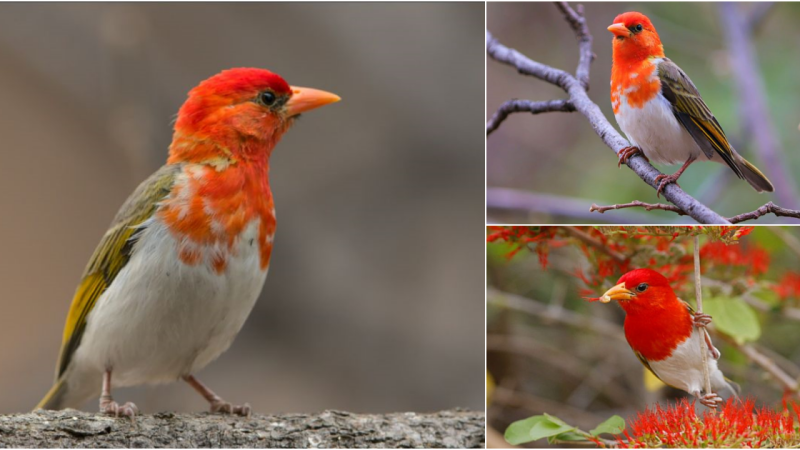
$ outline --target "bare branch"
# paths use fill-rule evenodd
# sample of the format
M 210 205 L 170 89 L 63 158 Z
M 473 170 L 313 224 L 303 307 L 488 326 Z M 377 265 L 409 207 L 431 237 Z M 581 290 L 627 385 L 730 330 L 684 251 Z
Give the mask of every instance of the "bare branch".
M 500 210 L 519 211 L 527 213 L 536 213 L 577 218 L 587 222 L 596 222 L 596 215 L 589 212 L 587 206 L 591 201 L 564 196 L 536 193 L 504 188 L 486 188 L 486 205 L 488 210 Z M 613 224 L 639 224 L 653 223 L 657 221 L 651 215 L 630 211 L 618 213 L 613 218 Z M 490 220 L 489 223 L 498 222 Z M 612 218 L 608 218 L 611 223 Z
M 723 333 L 717 333 L 720 337 L 735 347 L 751 360 L 760 366 L 765 370 L 786 389 L 796 394 L 800 391 L 800 385 L 797 380 L 788 375 L 784 370 L 779 367 L 769 358 L 760 352 L 750 344 L 740 344 L 733 338 Z
M 693 239 L 694 248 L 693 254 L 695 286 L 695 296 L 698 315 L 703 313 L 702 295 L 700 261 L 700 251 L 699 236 L 695 235 Z M 698 337 L 699 349 L 701 356 L 703 371 L 705 391 L 706 394 L 711 393 L 710 372 L 707 364 L 708 356 L 708 351 L 706 351 L 706 341 L 711 342 L 707 331 L 704 327 L 699 329 Z
M 587 92 L 589 88 L 590 65 L 596 56 L 592 51 L 592 36 L 589 30 L 584 16 L 583 5 L 577 5 L 577 13 L 565 2 L 556 2 L 557 8 L 562 11 L 566 19 L 573 29 L 579 41 L 579 62 L 576 71 L 576 77 Z
M 800 211 L 784 208 L 776 205 L 769 201 L 768 203 L 751 212 L 740 214 L 732 217 L 728 219 L 730 223 L 735 224 L 745 221 L 758 219 L 758 218 L 771 213 L 777 216 L 790 217 L 800 219 Z
M 514 66 L 521 74 L 530 75 L 560 87 L 566 91 L 575 109 L 586 117 L 594 130 L 607 146 L 617 153 L 622 149 L 630 146 L 629 142 L 622 137 L 607 120 L 597 105 L 589 98 L 582 82 L 577 78 L 566 72 L 532 60 L 518 52 L 501 44 L 487 30 L 486 35 L 487 55 L 499 62 Z M 709 224 L 728 224 L 727 220 L 683 191 L 677 184 L 671 183 L 665 187 L 663 192 L 666 199 L 677 206 L 698 222 Z M 640 155 L 635 155 L 627 160 L 626 164 L 643 180 L 654 189 L 658 187 L 654 181 L 661 173 L 651 165 Z M 576 23 L 580 26 L 573 25 L 579 40 L 583 34 L 590 35 L 585 23 L 575 22 L 573 16 L 583 17 L 577 12 L 573 11 L 566 5 L 558 6 L 565 14 L 571 25 Z M 581 47 L 590 50 L 591 40 L 587 43 L 581 40 Z M 589 63 L 579 64 L 581 69 Z M 591 63 L 591 54 L 588 58 Z
M 675 212 L 680 215 L 687 215 L 684 211 L 674 205 L 660 204 L 652 204 L 646 203 L 636 200 L 632 202 L 624 204 L 618 204 L 607 206 L 599 206 L 593 203 L 590 208 L 590 212 L 595 212 L 604 213 L 605 211 L 619 209 L 635 207 L 643 207 L 648 211 L 655 209 Z
M 773 214 L 777 216 L 790 217 L 800 219 L 800 211 L 784 208 L 774 204 L 771 202 L 768 203 L 751 212 L 740 214 L 726 219 L 732 224 L 737 224 L 745 221 L 757 219 L 768 214 Z M 608 206 L 599 206 L 593 203 L 589 211 L 603 213 L 609 210 L 638 207 L 642 207 L 648 210 L 656 209 L 670 211 L 682 215 L 687 214 L 676 206 L 663 204 L 652 204 L 644 203 L 637 200 L 626 204 L 619 204 Z
M 797 208 L 797 196 L 794 183 L 783 156 L 783 150 L 767 105 L 763 79 L 759 73 L 757 57 L 751 40 L 749 23 L 737 10 L 738 5 L 728 2 L 718 4 L 723 24 L 722 28 L 726 35 L 728 44 L 731 69 L 738 92 L 741 121 L 751 140 L 753 147 L 758 149 L 760 156 L 775 187 L 775 196 L 780 203 L 792 208 Z
M 512 113 L 525 112 L 529 112 L 532 114 L 537 114 L 545 112 L 572 112 L 576 110 L 568 100 L 555 100 L 535 102 L 534 101 L 513 99 L 503 103 L 487 123 L 486 128 L 486 132 L 487 136 L 497 129 L 502 122 Z
M 575 227 L 562 227 L 566 232 L 572 236 L 610 256 L 618 262 L 622 262 L 626 260 L 626 256 L 613 250 L 588 234 Z

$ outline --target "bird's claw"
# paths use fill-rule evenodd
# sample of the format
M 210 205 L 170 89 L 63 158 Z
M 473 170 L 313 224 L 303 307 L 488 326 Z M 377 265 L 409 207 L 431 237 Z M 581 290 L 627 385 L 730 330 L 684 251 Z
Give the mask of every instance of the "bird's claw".
M 670 175 L 660 174 L 654 179 L 654 183 L 658 183 L 657 194 L 657 199 L 665 187 L 669 184 L 673 183 L 680 187 L 681 186 L 677 183 L 678 177 L 679 179 L 680 174 L 674 174 Z
M 712 322 L 712 316 L 699 312 L 695 312 L 693 318 L 693 322 L 695 327 L 704 328 Z
M 695 394 L 697 397 L 700 403 L 707 407 L 712 409 L 716 409 L 724 400 L 716 394 L 712 392 L 704 395 L 700 395 L 699 393 Z
M 100 403 L 100 412 L 104 414 L 116 417 L 120 417 L 120 416 L 132 418 L 139 413 L 138 407 L 133 402 L 126 402 L 125 404 L 121 405 L 109 398 L 103 398 Z
M 628 159 L 633 156 L 638 154 L 646 159 L 649 163 L 649 160 L 644 154 L 641 149 L 635 146 L 631 146 L 621 149 L 618 153 L 619 158 L 618 163 L 618 169 L 623 163 L 627 163 Z
M 250 404 L 246 403 L 242 405 L 232 405 L 231 403 L 220 400 L 218 400 L 211 403 L 210 410 L 212 413 L 233 414 L 245 417 L 249 417 L 251 413 L 251 409 Z

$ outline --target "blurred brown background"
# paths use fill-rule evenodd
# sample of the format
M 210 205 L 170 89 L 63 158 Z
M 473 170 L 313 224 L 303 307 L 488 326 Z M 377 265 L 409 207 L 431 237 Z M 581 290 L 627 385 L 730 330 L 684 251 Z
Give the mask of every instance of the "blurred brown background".
M 249 401 L 257 413 L 314 411 L 331 408 L 355 411 L 426 411 L 458 406 L 484 409 L 483 133 L 481 127 L 483 104 L 483 4 L 190 4 L 4 4 L 0 5 L 0 139 L 2 143 L 0 256 L 0 413 L 30 410 L 50 387 L 67 310 L 82 270 L 115 212 L 136 185 L 164 162 L 171 137 L 171 121 L 192 86 L 223 69 L 238 66 L 266 67 L 293 83 L 339 93 L 343 102 L 305 116 L 287 135 L 273 154 L 271 177 L 279 223 L 272 264 L 263 295 L 233 347 L 198 376 L 231 402 Z M 205 401 L 182 382 L 166 386 L 118 390 L 116 399 L 135 401 L 143 411 L 207 409 Z
M 637 209 L 588 214 L 590 204 L 609 205 L 637 201 L 659 203 L 653 190 L 628 168 L 617 169 L 617 159 L 594 132 L 585 117 L 578 113 L 548 113 L 532 116 L 526 112 L 510 116 L 487 140 L 487 186 L 515 189 L 539 194 L 556 195 L 577 200 L 575 208 L 582 216 L 513 213 L 489 209 L 489 223 L 676 223 L 693 221 L 668 212 Z M 770 171 L 741 122 L 740 112 L 748 108 L 740 100 L 735 86 L 727 37 L 724 31 L 719 3 L 651 2 L 631 3 L 587 2 L 584 6 L 596 58 L 591 67 L 589 96 L 600 108 L 613 127 L 619 130 L 610 104 L 611 34 L 606 29 L 618 14 L 628 11 L 640 11 L 651 19 L 663 42 L 666 56 L 680 66 L 693 81 L 736 149 L 770 177 Z M 753 41 L 759 71 L 764 80 L 767 107 L 780 144 L 786 172 L 795 179 L 794 192 L 799 192 L 796 174 L 800 173 L 800 60 L 798 53 L 800 38 L 800 4 L 777 2 L 767 11 L 754 30 Z M 491 3 L 487 4 L 487 28 L 502 44 L 515 49 L 534 60 L 574 74 L 578 61 L 578 46 L 574 33 L 559 10 L 551 2 L 519 3 Z M 698 161 L 680 177 L 680 185 L 688 193 L 726 217 L 754 210 L 770 200 L 782 205 L 775 193 L 759 194 L 724 165 Z M 488 59 L 486 119 L 490 117 L 504 101 L 514 98 L 538 101 L 568 98 L 560 88 L 530 76 L 523 76 L 511 67 Z M 736 3 L 735 7 L 742 16 L 750 17 L 758 7 L 752 3 Z M 758 221 L 792 223 L 797 221 L 766 216 Z M 674 173 L 680 167 L 655 165 L 664 173 Z

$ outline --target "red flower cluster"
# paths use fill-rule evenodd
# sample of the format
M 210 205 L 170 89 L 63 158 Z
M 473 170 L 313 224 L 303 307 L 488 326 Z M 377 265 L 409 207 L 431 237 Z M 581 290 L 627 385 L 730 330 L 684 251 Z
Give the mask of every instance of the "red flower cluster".
M 701 248 L 700 254 L 701 260 L 724 266 L 730 266 L 746 268 L 746 272 L 750 275 L 755 276 L 765 273 L 768 269 L 770 260 L 769 255 L 766 251 L 761 248 L 754 245 L 747 247 L 740 245 L 728 245 L 722 242 L 710 242 Z
M 775 287 L 774 289 L 781 300 L 785 300 L 789 298 L 793 298 L 797 299 L 800 298 L 800 273 L 792 272 L 786 272 L 780 281 Z
M 658 405 L 654 408 L 638 414 L 623 435 L 616 438 L 620 448 L 669 447 L 680 447 L 691 448 L 714 447 L 736 448 L 791 447 L 796 446 L 800 439 L 794 424 L 794 417 L 784 405 L 784 411 L 776 411 L 766 408 L 756 409 L 752 399 L 741 402 L 730 398 L 718 413 L 707 411 L 700 416 L 696 414 L 693 403 L 684 400 L 665 409 Z M 795 414 L 800 416 L 800 407 L 793 404 L 791 406 Z

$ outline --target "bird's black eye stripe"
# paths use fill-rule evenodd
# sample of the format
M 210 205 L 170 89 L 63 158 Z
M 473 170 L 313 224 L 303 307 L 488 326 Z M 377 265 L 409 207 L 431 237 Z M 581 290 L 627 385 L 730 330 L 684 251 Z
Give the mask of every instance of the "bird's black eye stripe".
M 641 283 L 636 287 L 636 291 L 641 292 L 643 292 L 648 288 L 648 284 L 646 283 Z

